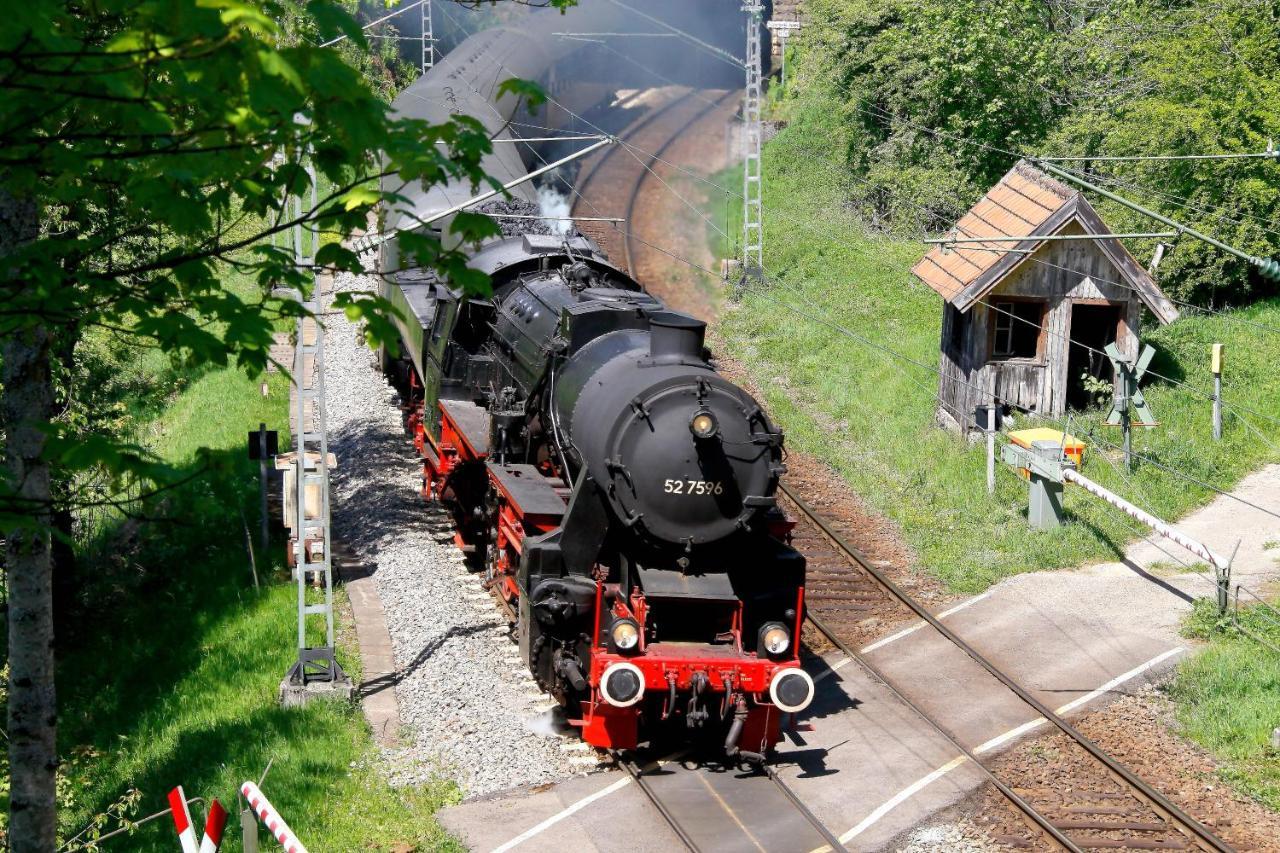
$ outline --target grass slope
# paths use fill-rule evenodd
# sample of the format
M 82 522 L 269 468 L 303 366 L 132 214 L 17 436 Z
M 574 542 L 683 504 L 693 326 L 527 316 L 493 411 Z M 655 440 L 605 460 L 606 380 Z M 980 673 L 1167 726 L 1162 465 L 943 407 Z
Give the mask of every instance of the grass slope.
M 258 385 L 233 368 L 205 372 L 177 394 L 149 426 L 155 448 L 170 462 L 195 469 L 201 448 L 208 448 L 209 474 L 167 495 L 160 509 L 171 521 L 122 526 L 103 544 L 112 557 L 112 588 L 102 589 L 104 606 L 89 624 L 71 628 L 71 651 L 60 658 L 61 751 L 68 756 L 63 835 L 72 835 L 132 787 L 142 792 L 136 815 L 146 815 L 164 808 L 166 791 L 181 783 L 189 796 L 215 797 L 234 810 L 240 782 L 258 777 L 272 760 L 264 790 L 312 849 L 435 849 L 457 849 L 430 815 L 458 794 L 449 782 L 396 792 L 386 784 L 375 765 L 376 751 L 363 718 L 355 706 L 321 703 L 294 710 L 278 707 L 277 686 L 296 652 L 295 588 L 282 566 L 283 544 L 276 542 L 269 557 L 258 556 L 263 589 L 253 589 L 245 548 L 241 510 L 253 523 L 257 505 L 257 464 L 245 459 L 245 433 L 263 421 L 287 435 L 287 381 L 273 376 L 269 398 L 260 396 Z M 111 850 L 155 850 L 173 847 L 172 825 L 162 818 L 130 836 L 107 841 Z M 238 831 L 229 833 L 224 850 L 240 850 Z M 359 669 L 352 650 L 342 650 L 348 671 Z
M 1221 762 L 1220 773 L 1227 782 L 1270 808 L 1280 811 L 1280 750 L 1270 744 L 1271 731 L 1280 721 L 1280 655 L 1231 627 L 1216 625 L 1216 608 L 1206 601 L 1200 603 L 1189 621 L 1186 634 L 1210 641 L 1202 652 L 1181 665 L 1170 689 L 1184 734 L 1210 749 Z M 1240 613 L 1241 624 L 1248 630 L 1280 648 L 1280 613 L 1259 606 Z
M 899 523 L 927 569 L 958 592 L 976 592 L 1011 574 L 1115 557 L 1136 533 L 1125 518 L 1079 490 L 1068 490 L 1065 502 L 1071 521 L 1058 530 L 1037 533 L 1026 528 L 1026 485 L 1002 468 L 994 496 L 985 492 L 985 452 L 934 426 L 941 300 L 907 272 L 923 252 L 921 244 L 874 235 L 846 203 L 853 179 L 824 152 L 840 152 L 845 132 L 836 110 L 816 99 L 797 109 L 791 124 L 766 146 L 764 154 L 765 260 L 769 283 L 746 289 L 737 306 L 724 313 L 721 332 L 730 350 L 758 379 L 770 409 L 787 429 L 789 444 L 826 460 L 875 508 Z M 1150 379 L 1143 387 L 1161 427 L 1136 433 L 1135 448 L 1155 462 L 1224 489 L 1274 455 L 1275 425 L 1251 415 L 1244 416 L 1269 436 L 1265 441 L 1239 419 L 1227 416 L 1224 441 L 1212 442 L 1209 401 L 1187 389 Z M 1193 315 L 1144 337 L 1160 352 L 1151 369 L 1207 391 L 1209 345 L 1224 342 L 1229 353 L 1224 398 L 1262 412 L 1275 412 L 1280 395 L 1280 334 L 1211 317 Z M 1209 499 L 1213 493 L 1147 463 L 1129 477 L 1120 473 L 1098 442 L 1118 443 L 1117 431 L 1100 428 L 1101 412 L 1075 416 L 1071 432 L 1090 439 L 1083 472 L 1162 517 L 1175 518 Z M 1280 331 L 1280 304 L 1268 302 L 1231 314 Z M 724 175 L 724 209 L 713 210 L 715 221 L 735 214 L 737 175 Z

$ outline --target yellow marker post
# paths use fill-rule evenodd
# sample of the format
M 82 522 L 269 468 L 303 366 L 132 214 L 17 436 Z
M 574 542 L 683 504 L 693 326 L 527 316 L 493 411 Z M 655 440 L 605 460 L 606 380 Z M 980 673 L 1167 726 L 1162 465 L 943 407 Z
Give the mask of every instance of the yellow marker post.
M 1223 358 L 1223 345 L 1219 343 L 1213 343 L 1211 353 L 1211 368 L 1214 382 L 1212 420 L 1214 440 L 1220 440 L 1222 433 L 1222 402 L 1221 398 Z

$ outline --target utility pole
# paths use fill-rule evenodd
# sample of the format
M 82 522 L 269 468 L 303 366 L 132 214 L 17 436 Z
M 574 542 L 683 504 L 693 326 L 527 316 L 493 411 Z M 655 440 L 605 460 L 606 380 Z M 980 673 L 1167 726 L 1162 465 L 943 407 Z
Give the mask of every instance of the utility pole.
M 997 428 L 997 414 L 996 401 L 994 395 L 986 413 L 987 475 L 987 489 L 989 494 L 994 494 L 995 488 L 995 439 Z
M 764 6 L 755 0 L 751 0 L 740 8 L 747 13 L 746 52 L 745 68 L 746 84 L 743 114 L 744 170 L 743 185 L 743 274 L 760 276 L 763 272 L 762 254 L 763 246 L 761 147 L 762 138 L 761 117 L 761 83 L 762 70 L 760 27 Z

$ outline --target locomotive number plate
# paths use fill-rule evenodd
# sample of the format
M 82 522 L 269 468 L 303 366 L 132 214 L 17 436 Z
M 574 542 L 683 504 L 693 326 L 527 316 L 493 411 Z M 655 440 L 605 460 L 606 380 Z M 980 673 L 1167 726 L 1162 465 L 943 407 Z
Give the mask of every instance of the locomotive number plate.
M 664 492 L 671 494 L 698 495 L 719 495 L 723 493 L 723 484 L 719 481 L 685 479 L 666 479 L 664 485 Z

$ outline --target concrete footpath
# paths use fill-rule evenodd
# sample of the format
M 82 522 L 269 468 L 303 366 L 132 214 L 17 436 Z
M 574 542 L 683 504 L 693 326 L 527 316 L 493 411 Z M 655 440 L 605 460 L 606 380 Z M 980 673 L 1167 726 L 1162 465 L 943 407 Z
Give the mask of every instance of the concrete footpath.
M 1007 580 L 943 617 L 950 626 L 1052 708 L 1068 716 L 1086 712 L 1165 673 L 1190 647 L 1177 630 L 1194 599 L 1214 595 L 1211 577 L 1182 570 L 1177 561 L 1194 564 L 1195 559 L 1167 541 L 1131 545 L 1124 560 L 1070 571 L 1021 575 Z M 853 850 L 892 849 L 900 836 L 975 792 L 984 777 L 959 753 L 856 665 L 837 655 L 812 664 L 820 696 L 805 716 L 815 729 L 782 745 L 776 762 L 779 772 L 826 826 Z M 462 804 L 441 813 L 444 824 L 474 850 L 561 851 L 567 843 L 577 850 L 672 849 L 659 817 L 624 775 L 609 772 L 535 791 L 522 790 Z M 980 753 L 993 753 L 1027 733 L 1044 730 L 1036 715 L 957 649 L 930 630 L 903 631 L 901 625 L 867 655 L 896 685 L 968 747 Z M 1240 543 L 1234 566 L 1234 581 L 1261 593 L 1280 576 L 1271 542 L 1280 542 L 1280 519 L 1224 496 L 1179 522 L 1179 529 L 1227 555 Z M 1280 515 L 1280 466 L 1271 466 L 1243 480 L 1234 495 Z

